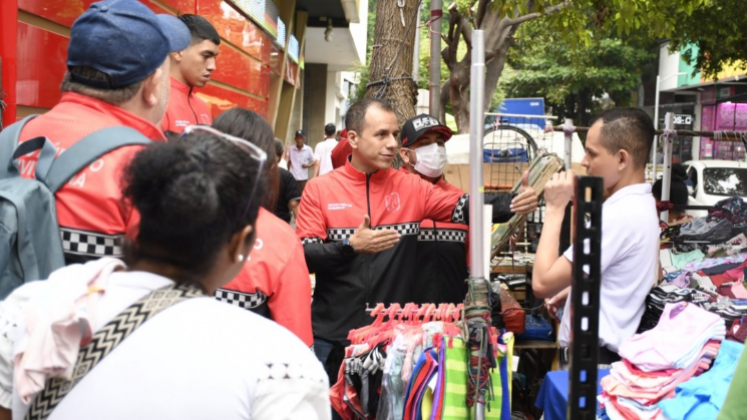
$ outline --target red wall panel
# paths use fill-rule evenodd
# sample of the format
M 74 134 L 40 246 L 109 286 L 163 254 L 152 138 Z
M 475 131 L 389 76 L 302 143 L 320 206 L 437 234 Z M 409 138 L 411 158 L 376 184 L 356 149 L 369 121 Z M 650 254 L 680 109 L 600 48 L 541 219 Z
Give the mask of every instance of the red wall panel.
M 196 94 L 208 104 L 214 117 L 227 110 L 238 106 L 252 110 L 263 116 L 266 120 L 268 117 L 269 103 L 268 99 L 264 101 L 213 85 L 208 85 L 196 93 Z
M 228 46 L 225 45 L 220 47 L 220 52 L 217 58 L 217 67 L 214 78 L 219 81 L 263 97 L 267 97 L 269 93 L 270 80 L 268 67 L 260 63 L 254 59 Z
M 264 63 L 268 63 L 270 59 L 271 45 L 271 38 L 259 27 L 237 10 L 227 3 L 219 0 L 197 0 L 197 14 L 203 16 L 215 26 L 221 37 Z
M 228 3 L 218 0 L 160 0 L 160 3 L 180 13 L 194 13 L 201 14 L 214 24 L 223 38 L 247 54 L 245 54 L 227 45 L 221 45 L 215 80 L 248 92 L 255 96 L 251 96 L 210 84 L 199 93 L 210 105 L 214 115 L 238 105 L 253 110 L 267 118 L 269 112 L 270 64 L 273 48 L 270 36 Z M 7 76 L 2 79 L 14 85 L 4 89 L 13 96 L 6 99 L 10 106 L 3 116 L 14 119 L 16 105 L 44 108 L 52 108 L 59 100 L 61 82 L 66 71 L 66 54 L 68 38 L 19 21 L 13 15 L 13 22 L 18 24 L 17 37 L 12 37 L 9 31 L 3 31 L 4 43 L 16 48 L 2 48 L 4 74 L 12 73 L 15 78 Z M 18 0 L 18 8 L 24 11 L 67 27 L 96 0 Z M 140 0 L 156 13 L 168 12 L 153 1 Z M 12 59 L 13 49 L 17 49 L 17 61 Z M 2 28 L 10 30 L 13 26 L 4 24 Z M 3 23 L 7 17 L 10 13 L 3 13 Z M 15 3 L 3 1 L 4 5 Z
M 17 104 L 45 108 L 50 108 L 58 102 L 60 97 L 60 85 L 66 71 L 66 59 L 68 38 L 19 21 L 18 26 L 18 61 L 17 84 Z
M 80 0 L 76 1 L 64 0 L 18 0 L 18 8 L 32 14 L 40 16 L 46 19 L 64 26 L 70 27 L 78 16 L 80 16 L 96 0 Z
M 17 62 L 17 38 L 18 10 L 16 4 L 10 1 L 0 1 L 0 57 L 2 57 L 2 62 L 1 67 L 2 73 L 0 89 L 0 100 L 4 100 L 7 105 L 2 112 L 2 119 L 5 125 L 12 123 L 16 120 Z
M 97 0 L 79 0 L 75 1 L 65 0 L 18 0 L 18 7 L 20 9 L 43 18 L 70 28 L 77 17 L 90 7 Z M 164 0 L 163 2 L 177 10 L 180 13 L 194 13 L 195 9 L 195 0 Z M 146 0 L 141 2 L 157 13 L 168 13 L 168 11 L 154 3 Z
M 179 13 L 176 14 L 194 14 L 196 9 L 196 0 L 161 0 L 161 2 L 173 8 Z M 148 3 L 147 1 L 143 3 Z

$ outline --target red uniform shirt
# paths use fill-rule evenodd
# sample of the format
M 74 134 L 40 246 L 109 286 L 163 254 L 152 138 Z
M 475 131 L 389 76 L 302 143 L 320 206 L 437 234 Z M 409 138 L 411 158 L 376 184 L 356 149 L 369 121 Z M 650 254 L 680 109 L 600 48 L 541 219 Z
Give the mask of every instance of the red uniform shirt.
M 352 153 L 352 148 L 349 143 L 347 136 L 343 136 L 339 141 L 336 147 L 332 151 L 331 156 L 333 168 L 337 169 L 336 168 L 344 166 L 348 158 Z
M 162 120 L 162 130 L 180 133 L 188 126 L 197 124 L 208 125 L 212 125 L 212 117 L 208 105 L 194 94 L 194 89 L 187 85 L 171 77 L 171 89 L 167 111 Z
M 444 222 L 435 222 L 429 218 L 420 222 L 420 231 L 418 236 L 417 263 L 418 269 L 415 276 L 415 285 L 413 289 L 418 291 L 413 300 L 417 304 L 430 303 L 458 303 L 463 302 L 467 291 L 467 285 L 465 281 L 468 275 L 468 239 L 469 227 L 464 224 Z M 459 195 L 464 193 L 461 189 L 441 179 L 434 184 L 436 188 Z M 400 170 L 413 176 L 418 176 L 403 168 Z
M 445 191 L 415 176 L 393 169 L 381 170 L 369 175 L 359 171 L 348 161 L 343 167 L 309 181 L 304 190 L 300 205 L 296 233 L 304 244 L 307 265 L 311 271 L 316 273 L 316 286 L 312 308 L 312 323 L 315 337 L 329 341 L 340 342 L 345 340 L 349 331 L 371 322 L 372 318 L 365 311 L 367 303 L 371 308 L 378 303 L 411 303 L 421 292 L 415 289 L 416 255 L 421 221 L 428 219 L 455 222 L 466 221 L 468 195 Z M 402 235 L 399 242 L 391 249 L 375 254 L 356 254 L 352 257 L 342 254 L 342 243 L 354 233 L 368 213 L 372 230 L 395 229 Z
M 120 183 L 123 168 L 143 146 L 124 146 L 103 156 L 74 177 L 55 194 L 57 215 L 67 259 L 78 257 L 85 259 L 106 256 L 122 257 L 121 242 L 125 233 L 134 234 L 139 223 L 139 215 L 123 203 Z M 59 103 L 48 112 L 30 121 L 21 131 L 20 142 L 45 135 L 58 149 L 58 154 L 63 152 L 85 136 L 103 128 L 118 126 L 127 126 L 135 129 L 153 141 L 165 141 L 163 134 L 155 125 L 118 107 L 87 96 L 69 92 L 63 94 Z M 19 165 L 22 176 L 33 178 L 39 152 L 19 158 Z
M 309 272 L 306 265 L 303 247 L 289 224 L 278 218 L 264 208 L 260 208 L 256 224 L 257 230 L 257 239 L 253 250 L 239 275 L 215 293 L 218 299 L 255 312 L 272 319 L 295 334 L 310 347 L 314 343 L 311 327 L 311 284 Z

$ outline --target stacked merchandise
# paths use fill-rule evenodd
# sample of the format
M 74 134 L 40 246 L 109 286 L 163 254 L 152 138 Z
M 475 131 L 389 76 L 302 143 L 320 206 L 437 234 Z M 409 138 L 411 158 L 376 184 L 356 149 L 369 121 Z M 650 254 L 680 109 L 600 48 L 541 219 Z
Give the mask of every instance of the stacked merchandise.
M 657 326 L 641 334 L 636 334 L 620 346 L 620 356 L 624 359 L 613 364 L 609 375 L 603 378 L 601 382 L 603 392 L 599 399 L 606 415 L 610 420 L 655 419 L 660 418 L 661 412 L 659 402 L 674 396 L 676 388 L 681 384 L 709 369 L 710 364 L 717 355 L 726 331 L 724 324 L 720 317 L 688 302 L 667 303 Z
M 664 414 L 663 419 L 672 420 L 691 420 L 716 419 L 723 405 L 742 352 L 744 348 L 743 344 L 730 341 L 723 341 L 717 357 L 713 365 L 709 371 L 699 376 L 677 386 L 675 397 L 659 403 L 659 407 Z
M 385 311 L 380 305 L 371 314 L 377 318 L 372 325 L 351 331 L 348 337 L 352 344 L 346 348 L 344 362 L 340 369 L 337 383 L 330 390 L 331 404 L 343 420 L 467 420 L 474 418 L 475 398 L 468 393 L 468 363 L 470 356 L 467 344 L 462 339 L 462 325 L 458 323 L 462 309 L 453 305 L 406 305 L 402 308 L 395 304 Z M 489 394 L 476 399 L 486 404 L 486 419 L 510 420 L 510 396 L 511 372 L 506 363 L 512 359 L 513 333 L 497 334 L 493 329 L 488 337 L 492 346 Z
M 653 328 L 660 316 L 666 303 L 691 302 L 708 311 L 718 314 L 732 333 L 730 337 L 742 337 L 747 335 L 747 330 L 737 336 L 736 331 L 741 327 L 742 319 L 747 313 L 747 289 L 744 282 L 747 268 L 747 204 L 739 196 L 720 201 L 710 212 L 707 217 L 695 219 L 690 222 L 679 226 L 665 227 L 661 234 L 667 247 L 660 252 L 660 261 L 665 277 L 660 283 L 648 296 L 644 315 L 639 328 L 639 333 Z
M 501 315 L 506 331 L 512 332 L 515 334 L 521 334 L 525 332 L 526 320 L 526 314 L 524 309 L 512 295 L 508 291 L 501 287 L 497 287 L 497 294 L 499 295 L 501 306 Z

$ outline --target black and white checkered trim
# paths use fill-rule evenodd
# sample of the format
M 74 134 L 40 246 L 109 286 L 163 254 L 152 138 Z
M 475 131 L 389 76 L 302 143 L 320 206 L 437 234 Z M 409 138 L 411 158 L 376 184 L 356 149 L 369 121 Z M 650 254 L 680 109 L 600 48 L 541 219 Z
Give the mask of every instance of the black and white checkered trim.
M 408 223 L 389 225 L 382 225 L 374 227 L 373 230 L 377 231 L 387 229 L 392 229 L 397 231 L 401 236 L 416 235 L 420 232 L 420 223 L 412 223 Z M 328 229 L 327 236 L 329 241 L 342 241 L 347 238 L 350 238 L 355 232 L 357 228 L 337 228 L 335 229 Z
M 427 242 L 436 240 L 440 242 L 454 242 L 465 243 L 467 235 L 466 231 L 451 229 L 437 229 L 435 230 L 430 228 L 421 230 L 418 237 L 418 241 Z
M 124 241 L 124 235 L 106 235 L 101 233 L 65 228 L 60 228 L 60 234 L 64 253 L 69 254 L 98 257 L 123 257 L 123 252 L 122 245 Z
M 224 289 L 219 289 L 214 293 L 217 300 L 231 304 L 244 309 L 253 309 L 259 307 L 267 301 L 267 296 L 259 290 L 254 294 L 244 293 L 236 291 Z
M 460 223 L 464 224 L 466 220 L 465 215 L 465 208 L 468 202 L 469 196 L 470 195 L 466 194 L 461 197 L 456 205 L 452 214 L 452 223 Z
M 351 237 L 355 232 L 357 228 L 338 228 L 334 229 L 327 229 L 327 239 L 330 241 L 342 241 L 347 238 Z
M 311 244 L 319 244 L 323 243 L 322 239 L 317 237 L 314 237 L 310 238 L 304 238 L 301 240 L 302 244 L 302 245 Z

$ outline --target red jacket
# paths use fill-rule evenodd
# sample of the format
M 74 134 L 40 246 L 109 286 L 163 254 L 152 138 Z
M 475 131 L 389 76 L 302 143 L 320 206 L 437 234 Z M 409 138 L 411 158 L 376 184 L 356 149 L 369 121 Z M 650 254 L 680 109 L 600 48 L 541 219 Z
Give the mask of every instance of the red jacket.
M 314 343 L 311 328 L 311 284 L 309 272 L 305 262 L 303 248 L 289 224 L 278 218 L 264 208 L 260 208 L 256 224 L 257 230 L 257 239 L 253 250 L 239 275 L 215 293 L 218 299 L 255 312 L 272 319 L 295 334 L 310 347 Z
M 349 143 L 347 136 L 342 136 L 339 141 L 336 147 L 332 151 L 331 156 L 333 168 L 337 169 L 336 168 L 344 166 L 348 158 L 352 152 L 352 148 Z
M 429 303 L 463 303 L 467 291 L 468 265 L 468 237 L 469 229 L 468 225 L 446 222 L 438 222 L 428 219 L 420 222 L 420 232 L 418 236 L 416 284 L 415 289 L 419 292 L 413 301 L 418 304 Z M 436 188 L 456 194 L 464 194 L 463 190 L 441 179 L 434 184 Z M 412 176 L 420 176 L 409 172 L 403 168 L 403 172 Z
M 166 113 L 163 118 L 161 124 L 163 132 L 170 131 L 177 133 L 183 132 L 184 128 L 190 125 L 212 125 L 212 117 L 208 105 L 194 94 L 194 89 L 187 85 L 171 77 L 171 88 L 168 106 Z
M 133 238 L 139 223 L 139 214 L 123 203 L 121 192 L 122 169 L 143 146 L 125 146 L 107 154 L 82 171 L 56 193 L 56 207 L 67 263 L 108 256 L 122 257 L 121 243 L 126 232 Z M 153 141 L 165 141 L 163 133 L 153 124 L 120 108 L 87 96 L 69 92 L 63 94 L 59 103 L 48 112 L 33 119 L 22 130 L 19 140 L 24 141 L 40 136 L 47 136 L 61 153 L 89 134 L 100 129 L 115 126 L 127 126 L 135 129 Z M 23 176 L 33 178 L 38 152 L 19 158 L 19 165 Z
M 312 322 L 315 337 L 331 341 L 344 341 L 350 330 L 370 323 L 371 319 L 365 312 L 366 306 L 374 307 L 378 303 L 405 303 L 413 301 L 419 294 L 414 288 L 417 267 L 416 254 L 421 221 L 428 219 L 450 222 L 466 222 L 468 217 L 468 196 L 460 192 L 445 191 L 419 178 L 394 169 L 382 170 L 370 175 L 360 172 L 349 162 L 324 176 L 310 180 L 303 192 L 297 222 L 297 234 L 302 240 L 309 271 L 316 273 L 316 286 L 312 307 Z M 402 236 L 398 244 L 392 249 L 376 254 L 358 254 L 348 258 L 342 251 L 343 240 L 350 237 L 361 223 L 366 214 L 370 216 L 372 229 L 396 229 Z

